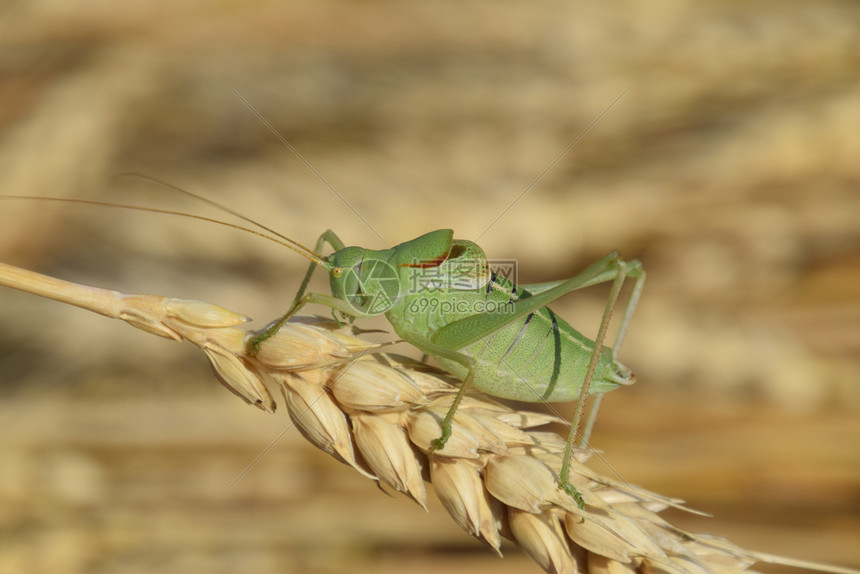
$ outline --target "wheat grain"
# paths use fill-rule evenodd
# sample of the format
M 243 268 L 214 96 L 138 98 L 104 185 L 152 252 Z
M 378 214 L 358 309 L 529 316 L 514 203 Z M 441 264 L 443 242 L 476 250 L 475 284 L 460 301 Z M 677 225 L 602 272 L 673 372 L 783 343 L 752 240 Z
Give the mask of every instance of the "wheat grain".
M 254 331 L 240 326 L 248 320 L 244 316 L 208 303 L 145 295 L 129 295 L 70 283 L 0 263 L 0 283 L 78 306 L 125 321 L 142 330 L 175 340 L 186 339 L 204 351 L 222 384 L 245 401 L 271 413 L 276 407 L 268 388 L 280 387 L 290 417 L 304 436 L 317 447 L 369 477 L 406 494 L 426 509 L 425 477 L 457 524 L 500 554 L 502 536 L 516 542 L 547 572 L 704 574 L 740 572 L 761 561 L 847 574 L 856 570 L 789 559 L 743 549 L 723 539 L 687 532 L 666 522 L 657 513 L 670 506 L 682 508 L 680 502 L 598 474 L 583 464 L 589 453 L 576 452 L 569 479 L 582 494 L 585 510 L 556 486 L 565 442 L 556 434 L 531 429 L 555 419 L 546 415 L 514 410 L 479 396 L 465 397 L 454 419 L 453 434 L 443 451 L 431 452 L 430 442 L 439 436 L 441 423 L 456 389 L 448 376 L 404 359 L 381 353 L 376 346 L 345 332 L 329 321 L 303 317 L 286 324 L 277 335 L 263 342 L 256 356 L 246 352 Z

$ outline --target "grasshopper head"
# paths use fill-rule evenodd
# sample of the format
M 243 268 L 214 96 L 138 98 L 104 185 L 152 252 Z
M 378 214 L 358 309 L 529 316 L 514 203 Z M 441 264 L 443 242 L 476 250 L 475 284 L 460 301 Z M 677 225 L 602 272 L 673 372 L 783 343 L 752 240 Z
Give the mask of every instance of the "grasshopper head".
M 388 263 L 383 251 L 370 250 L 358 247 L 345 247 L 328 257 L 331 289 L 333 297 L 349 302 L 355 311 L 354 316 L 361 317 L 377 315 L 385 312 L 393 305 L 399 296 L 400 282 L 396 268 Z

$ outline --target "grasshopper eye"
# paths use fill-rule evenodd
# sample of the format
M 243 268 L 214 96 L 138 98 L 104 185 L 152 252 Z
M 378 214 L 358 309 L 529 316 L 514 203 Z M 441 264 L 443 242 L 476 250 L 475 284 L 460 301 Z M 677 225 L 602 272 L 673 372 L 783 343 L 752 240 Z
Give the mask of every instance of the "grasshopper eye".
M 331 271 L 332 275 L 334 278 L 338 278 L 342 275 L 343 271 L 343 267 L 333 267 Z

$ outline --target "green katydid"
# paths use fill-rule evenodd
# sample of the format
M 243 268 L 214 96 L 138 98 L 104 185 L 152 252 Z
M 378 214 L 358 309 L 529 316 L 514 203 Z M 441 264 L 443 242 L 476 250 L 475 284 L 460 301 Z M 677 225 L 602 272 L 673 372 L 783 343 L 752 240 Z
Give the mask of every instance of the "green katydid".
M 224 206 L 190 192 L 153 180 L 160 184 L 213 205 L 275 235 L 280 239 L 240 226 L 187 213 L 77 199 L 33 197 L 25 198 L 99 205 L 184 216 L 238 228 L 280 243 L 312 261 L 288 312 L 249 343 L 252 353 L 305 305 L 316 302 L 355 319 L 384 314 L 400 337 L 434 358 L 463 382 L 441 424 L 440 437 L 431 444 L 434 451 L 443 449 L 452 432 L 454 416 L 467 389 L 472 386 L 492 396 L 529 402 L 577 402 L 559 478 L 560 486 L 584 506 L 581 496 L 569 482 L 569 465 L 585 403 L 590 394 L 597 395 L 579 444 L 586 446 L 602 394 L 635 381 L 633 374 L 615 358 L 644 284 L 645 273 L 639 261 L 625 261 L 614 251 L 567 280 L 520 286 L 494 273 L 481 247 L 470 241 L 453 239 L 453 230 L 437 230 L 382 251 L 346 246 L 331 229 L 319 236 L 314 251 Z M 569 292 L 609 281 L 612 285 L 595 341 L 583 336 L 546 306 Z M 603 345 L 612 312 L 626 278 L 636 279 L 612 349 Z M 330 274 L 331 295 L 306 292 L 315 268 L 322 267 Z M 327 256 L 320 255 L 327 242 L 335 251 Z
M 251 342 L 251 353 L 307 303 L 322 304 L 349 317 L 362 318 L 384 314 L 400 337 L 439 362 L 463 382 L 441 425 L 441 434 L 431 447 L 441 451 L 451 435 L 455 413 L 467 388 L 473 386 L 492 396 L 530 402 L 561 402 L 578 400 L 559 479 L 560 486 L 583 506 L 582 497 L 569 482 L 569 463 L 587 395 L 601 394 L 636 381 L 631 371 L 618 362 L 615 357 L 644 283 L 645 273 L 639 261 L 625 261 L 614 251 L 571 278 L 548 283 L 518 286 L 493 272 L 482 249 L 473 242 L 453 239 L 453 231 L 442 229 L 381 251 L 348 246 L 330 229 L 319 237 L 314 252 L 304 253 L 312 262 L 287 313 Z M 585 337 L 551 311 L 546 305 L 572 291 L 609 281 L 613 283 L 595 342 Z M 613 349 L 603 346 L 610 317 L 624 282 L 629 277 L 635 281 Z M 316 267 L 323 267 L 330 275 L 331 295 L 305 292 Z M 595 403 L 581 443 L 585 445 L 596 413 Z M 325 257 L 319 255 L 327 242 L 336 251 Z
M 631 371 L 615 359 L 643 286 L 646 275 L 639 261 L 626 262 L 614 251 L 569 279 L 540 284 L 518 286 L 491 273 L 485 254 L 474 242 L 453 239 L 452 230 L 437 230 L 383 251 L 346 246 L 330 229 L 318 238 L 314 252 L 283 237 L 312 262 L 287 314 L 252 341 L 250 352 L 255 353 L 260 343 L 274 334 L 286 321 L 307 303 L 318 303 L 355 318 L 384 314 L 400 337 L 441 362 L 443 366 L 463 382 L 442 422 L 441 436 L 433 442 L 432 449 L 441 450 L 451 435 L 454 415 L 470 384 L 490 395 L 532 402 L 577 401 L 559 476 L 560 487 L 584 507 L 582 496 L 569 482 L 569 465 L 582 414 L 589 394 L 597 394 L 581 442 L 586 445 L 603 393 L 636 381 Z M 595 341 L 590 340 L 556 316 L 546 305 L 572 291 L 611 280 L 612 286 Z M 636 279 L 613 348 L 602 346 L 611 315 L 627 276 Z M 248 101 L 230 86 L 231 90 L 331 191 L 335 191 Z M 305 292 L 318 264 L 330 273 L 331 295 Z M 582 136 L 631 88 L 632 84 L 584 131 Z M 336 251 L 324 258 L 320 254 L 326 242 Z M 550 169 L 579 141 L 577 137 L 551 165 Z

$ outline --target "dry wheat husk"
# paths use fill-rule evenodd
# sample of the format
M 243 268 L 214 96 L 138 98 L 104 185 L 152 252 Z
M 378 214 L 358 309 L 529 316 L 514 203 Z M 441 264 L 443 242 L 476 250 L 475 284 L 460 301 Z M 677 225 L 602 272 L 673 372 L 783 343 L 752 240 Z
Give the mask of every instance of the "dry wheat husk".
M 598 474 L 583 464 L 589 453 L 575 453 L 570 480 L 583 495 L 585 510 L 556 486 L 565 443 L 561 436 L 532 429 L 553 419 L 545 415 L 514 410 L 479 396 L 466 396 L 455 416 L 453 434 L 443 451 L 430 452 L 430 442 L 439 436 L 441 422 L 457 388 L 443 373 L 410 368 L 408 361 L 379 352 L 378 346 L 338 329 L 333 322 L 305 317 L 289 322 L 273 337 L 263 342 L 256 356 L 247 354 L 248 342 L 257 332 L 241 327 L 248 318 L 212 304 L 147 295 L 131 295 L 70 283 L 0 263 L 0 284 L 59 300 L 125 321 L 145 331 L 168 338 L 191 341 L 207 355 L 218 379 L 238 397 L 270 413 L 277 407 L 269 388 L 281 389 L 289 415 L 308 441 L 366 476 L 402 492 L 426 508 L 428 483 L 459 526 L 499 553 L 503 536 L 518 544 L 547 572 L 618 574 L 628 572 L 679 574 L 731 573 L 744 571 L 757 562 L 770 562 L 843 574 L 858 572 L 851 569 L 801 561 L 745 550 L 721 538 L 689 532 L 668 523 L 657 514 L 668 506 L 683 508 L 681 502 Z

